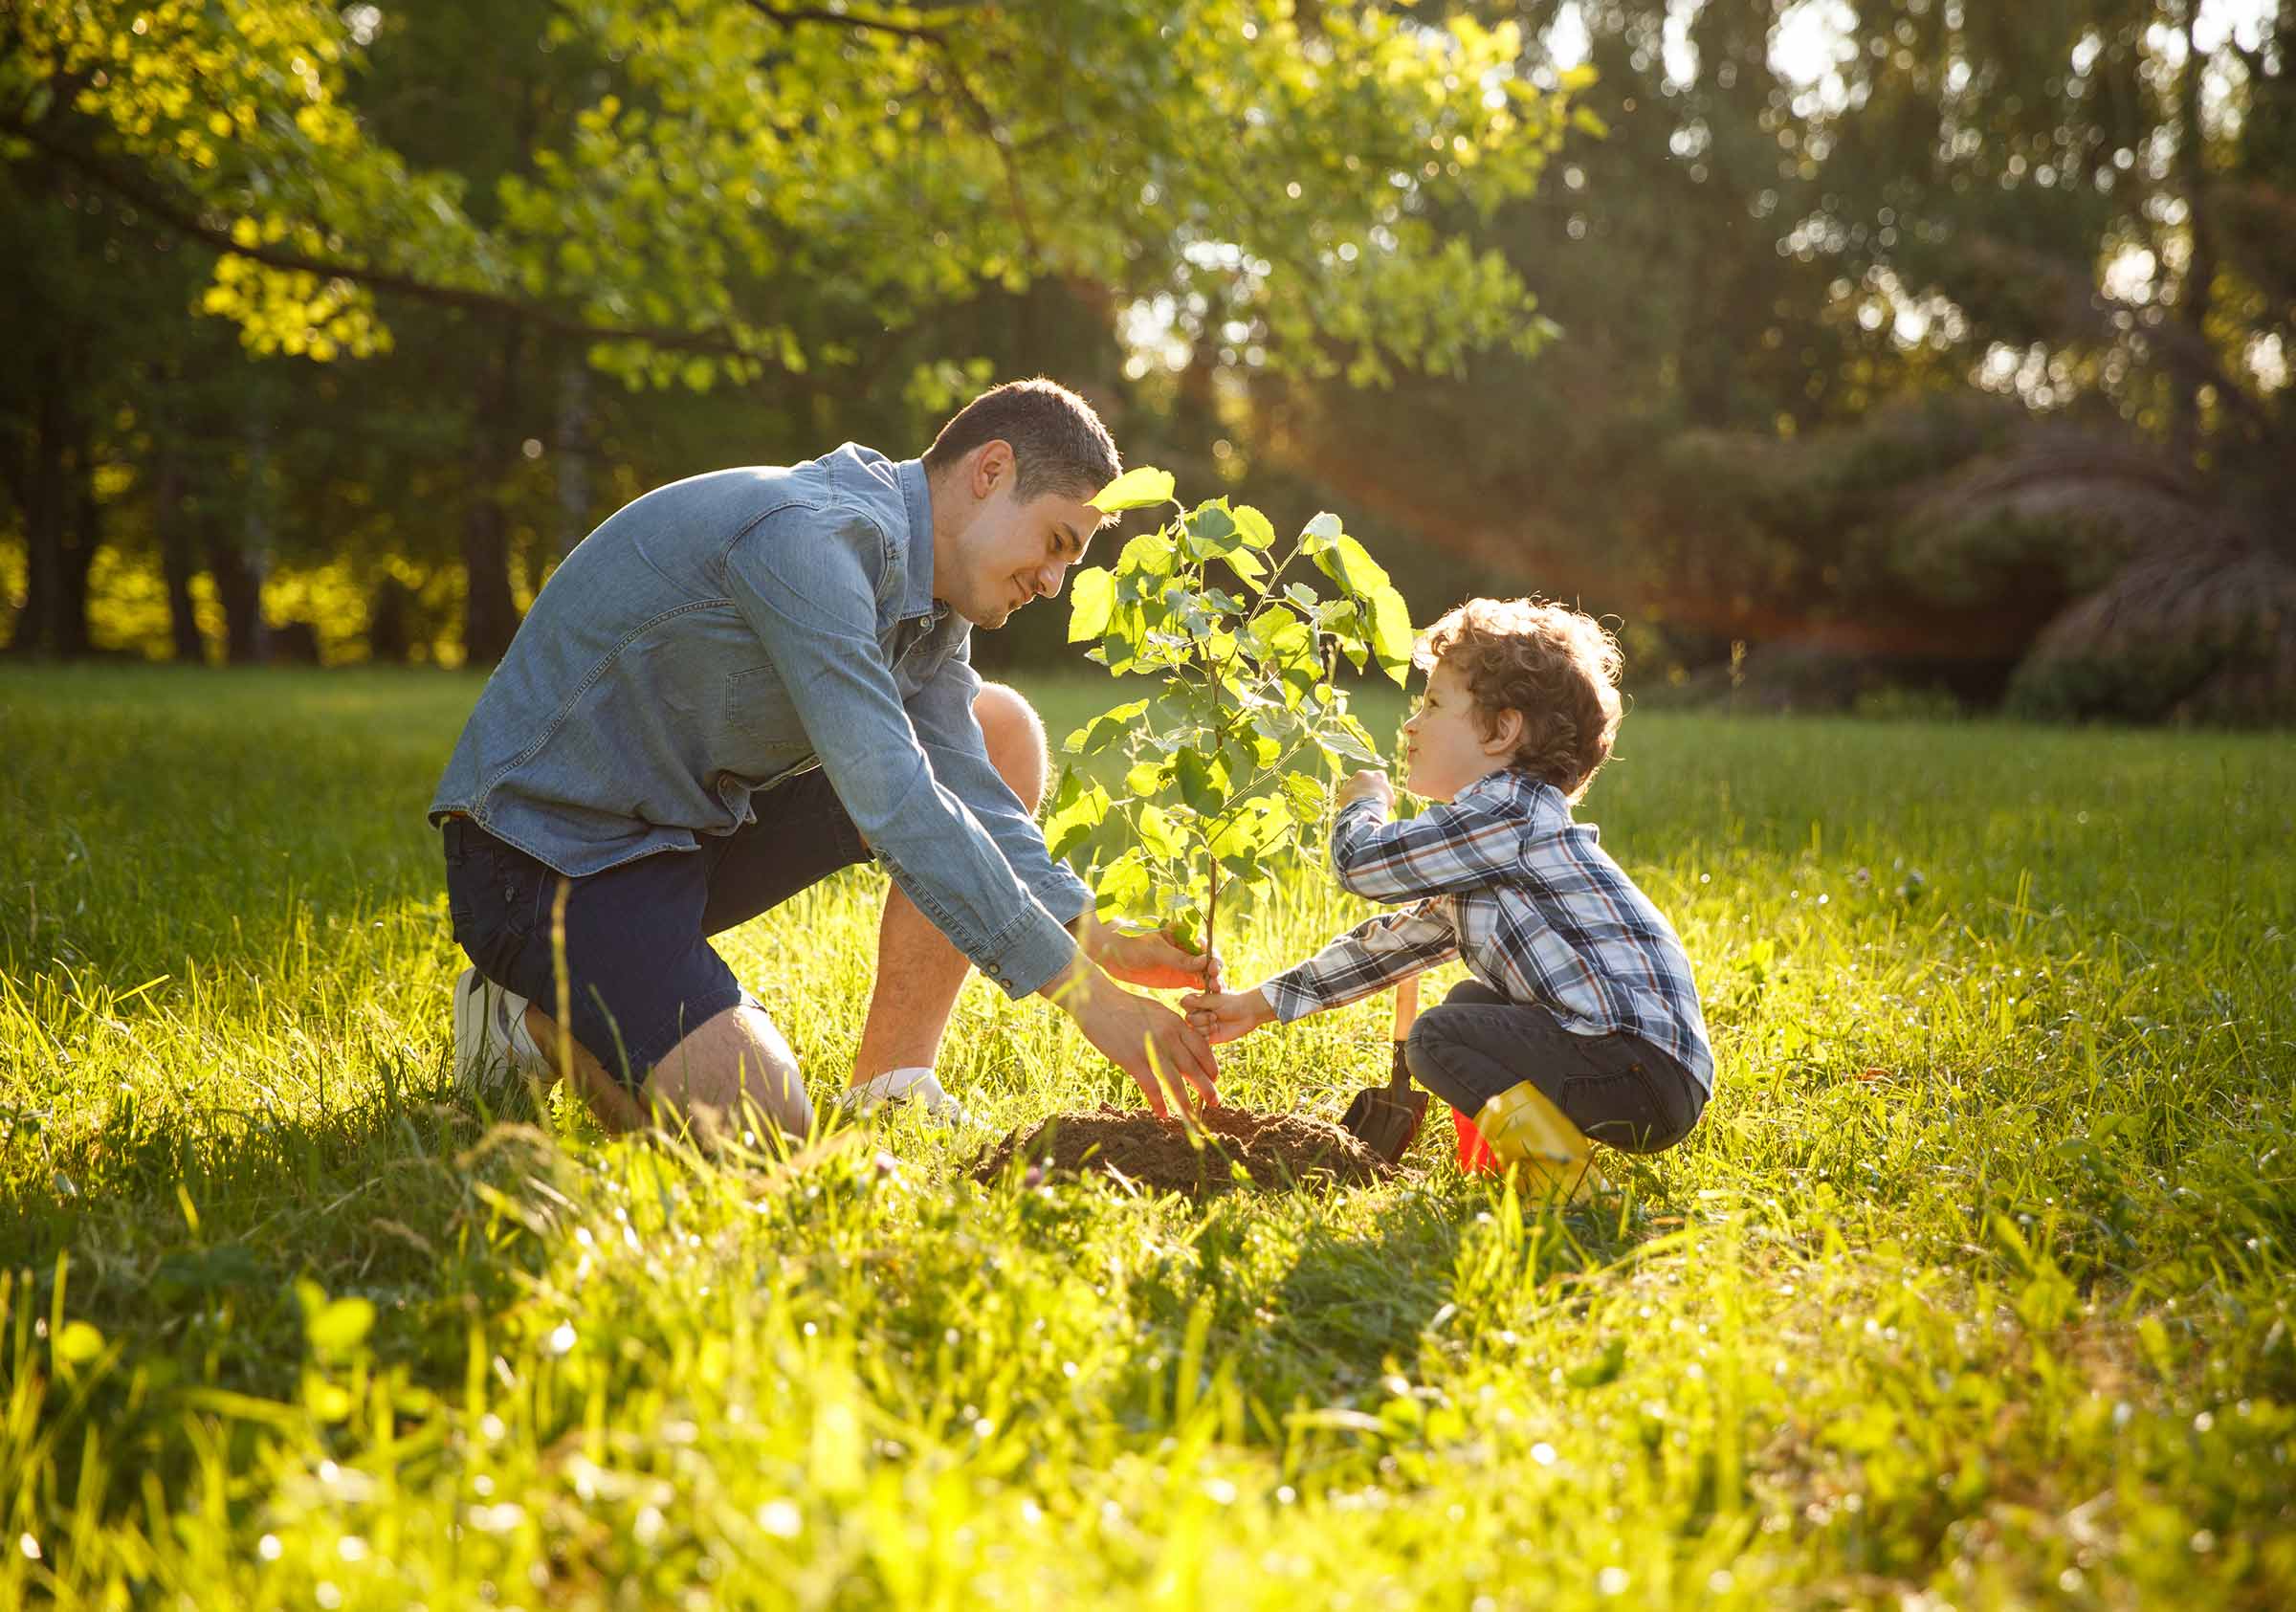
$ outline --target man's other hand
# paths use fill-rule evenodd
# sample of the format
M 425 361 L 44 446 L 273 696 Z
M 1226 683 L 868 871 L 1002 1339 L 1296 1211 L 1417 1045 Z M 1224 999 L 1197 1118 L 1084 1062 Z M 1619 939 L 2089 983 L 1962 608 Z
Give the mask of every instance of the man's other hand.
M 1159 1117 L 1171 1117 L 1171 1104 L 1177 1102 L 1183 1119 L 1191 1116 L 1196 1100 L 1216 1107 L 1218 1064 L 1208 1040 L 1177 1013 L 1159 1003 L 1117 988 L 1095 965 L 1081 956 L 1040 992 L 1073 1017 L 1090 1043 L 1131 1075 Z
M 1102 923 L 1089 909 L 1076 927 L 1080 946 L 1112 979 L 1141 987 L 1220 991 L 1224 984 L 1224 966 L 1215 950 L 1197 954 L 1183 946 L 1171 932 L 1131 931 Z

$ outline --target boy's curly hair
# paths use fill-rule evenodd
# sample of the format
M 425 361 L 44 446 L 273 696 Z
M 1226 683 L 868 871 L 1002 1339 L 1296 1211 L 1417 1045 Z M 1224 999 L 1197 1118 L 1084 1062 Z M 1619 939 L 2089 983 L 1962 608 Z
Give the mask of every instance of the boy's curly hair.
M 1523 731 L 1509 764 L 1530 771 L 1577 802 L 1610 754 L 1623 712 L 1618 686 L 1623 661 L 1616 638 L 1595 619 L 1569 607 L 1533 597 L 1516 599 L 1473 598 L 1442 616 L 1415 647 L 1414 662 L 1430 673 L 1438 662 L 1450 666 L 1469 689 L 1478 724 L 1488 738 L 1497 731 L 1500 714 L 1511 709 L 1522 715 Z

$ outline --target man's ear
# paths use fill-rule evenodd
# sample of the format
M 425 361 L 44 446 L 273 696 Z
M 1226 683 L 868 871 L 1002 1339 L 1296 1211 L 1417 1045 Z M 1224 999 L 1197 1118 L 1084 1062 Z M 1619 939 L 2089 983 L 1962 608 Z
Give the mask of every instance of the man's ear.
M 1002 439 L 992 439 L 981 446 L 975 457 L 971 481 L 971 491 L 976 499 L 984 499 L 1016 473 L 1016 458 L 1011 445 Z
M 1524 717 L 1519 710 L 1509 708 L 1498 713 L 1491 734 L 1484 742 L 1482 747 L 1487 755 L 1493 756 L 1512 754 L 1521 740 L 1525 727 Z

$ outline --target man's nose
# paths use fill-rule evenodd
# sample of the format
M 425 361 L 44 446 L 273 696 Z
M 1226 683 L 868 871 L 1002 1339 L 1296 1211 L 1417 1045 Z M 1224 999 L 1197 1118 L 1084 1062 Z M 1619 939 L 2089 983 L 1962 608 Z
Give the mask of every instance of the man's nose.
M 1038 596 L 1045 598 L 1057 598 L 1068 567 L 1065 562 L 1050 562 L 1037 569 L 1035 580 Z

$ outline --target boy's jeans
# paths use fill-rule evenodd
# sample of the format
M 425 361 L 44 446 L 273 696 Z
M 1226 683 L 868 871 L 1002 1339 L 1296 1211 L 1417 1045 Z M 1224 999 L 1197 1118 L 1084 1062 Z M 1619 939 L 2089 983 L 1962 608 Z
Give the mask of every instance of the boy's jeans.
M 1679 1142 L 1695 1126 L 1708 1093 L 1673 1057 L 1649 1044 L 1624 1034 L 1586 1036 L 1570 1032 L 1544 1007 L 1516 1005 L 1471 979 L 1455 987 L 1444 1004 L 1422 1012 L 1405 1042 L 1405 1058 L 1412 1076 L 1433 1093 L 1471 1118 L 1490 1099 L 1528 1079 L 1589 1137 L 1632 1154 L 1657 1153 Z

